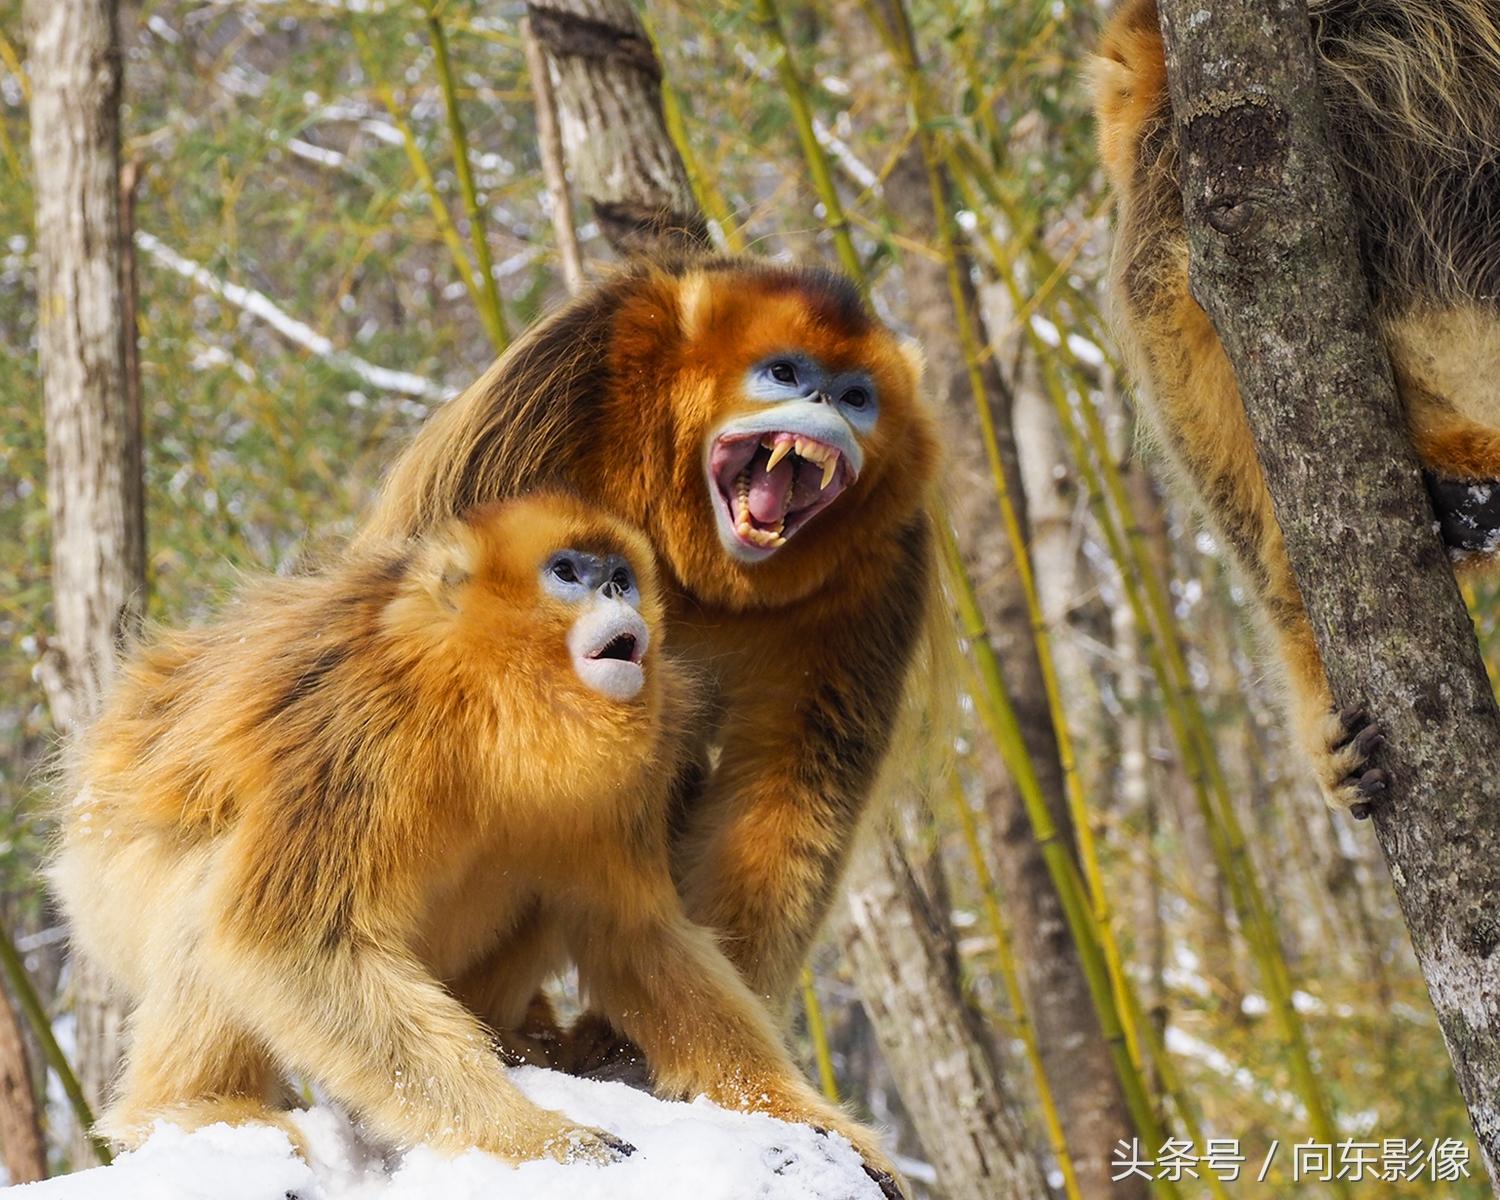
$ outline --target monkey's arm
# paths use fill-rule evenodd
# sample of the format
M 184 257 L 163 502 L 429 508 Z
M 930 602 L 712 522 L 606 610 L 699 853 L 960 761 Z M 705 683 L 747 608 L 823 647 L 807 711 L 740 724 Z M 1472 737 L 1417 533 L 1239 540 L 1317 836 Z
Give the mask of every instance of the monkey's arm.
M 1194 485 L 1218 533 L 1239 564 L 1243 581 L 1259 601 L 1280 651 L 1289 690 L 1290 725 L 1330 805 L 1348 807 L 1370 800 L 1387 786 L 1384 772 L 1365 770 L 1366 758 L 1380 745 L 1380 734 L 1359 712 L 1336 713 L 1320 655 L 1285 550 L 1230 364 L 1208 317 L 1189 294 L 1186 247 L 1166 238 L 1127 240 L 1135 252 L 1122 273 L 1125 284 L 1121 316 L 1123 340 L 1134 343 L 1138 365 L 1150 383 L 1149 416 L 1172 458 Z
M 687 815 L 687 831 L 675 848 L 676 867 L 691 918 L 722 933 L 724 948 L 756 993 L 777 1008 L 786 1000 L 842 875 L 852 841 L 890 743 L 911 660 L 921 638 L 932 558 L 926 518 L 906 530 L 892 550 L 895 563 L 856 602 L 811 624 L 775 621 L 752 627 L 726 680 L 721 759 Z
M 555 927 L 534 916 L 505 941 L 449 985 L 459 1000 L 483 1020 L 504 1061 L 515 1065 L 558 1066 L 566 1039 L 550 1001 L 541 988 L 547 978 L 567 966 L 567 952 Z
M 894 1191 L 895 1172 L 874 1137 L 808 1084 L 784 1049 L 767 1014 L 707 930 L 688 921 L 665 869 L 658 872 L 642 871 L 614 882 L 605 901 L 587 922 L 574 925 L 574 954 L 592 1002 L 645 1052 L 658 1093 L 687 1099 L 702 1094 L 724 1107 L 751 1110 L 841 1133 L 851 1141 L 875 1179 Z M 622 894 L 630 897 L 628 905 L 618 903 Z
M 534 1106 L 508 1079 L 479 1020 L 448 993 L 405 947 L 409 929 L 388 898 L 416 891 L 387 861 L 378 887 L 360 886 L 355 852 L 311 857 L 286 848 L 284 861 L 308 863 L 319 878 L 296 885 L 279 863 L 265 862 L 278 840 L 249 821 L 232 836 L 224 861 L 236 865 L 215 881 L 213 910 L 222 915 L 206 937 L 209 974 L 238 1015 L 284 1064 L 318 1082 L 367 1121 L 380 1136 L 402 1145 L 429 1143 L 457 1152 L 475 1146 L 516 1162 L 547 1156 L 609 1161 L 620 1145 L 609 1135 L 577 1126 L 559 1114 Z

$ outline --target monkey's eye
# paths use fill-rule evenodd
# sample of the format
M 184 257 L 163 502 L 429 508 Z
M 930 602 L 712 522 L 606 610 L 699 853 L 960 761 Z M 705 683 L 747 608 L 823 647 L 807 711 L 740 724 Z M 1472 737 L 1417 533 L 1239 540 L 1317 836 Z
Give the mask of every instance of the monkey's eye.
M 856 410 L 865 408 L 871 400 L 870 392 L 864 387 L 852 387 L 844 392 L 840 398 L 840 403 Z
M 551 567 L 552 574 L 560 580 L 566 583 L 575 583 L 580 580 L 574 564 L 570 559 L 562 558 L 554 562 Z
M 611 578 L 612 585 L 621 592 L 628 592 L 633 586 L 633 580 L 630 572 L 624 566 L 616 569 Z
M 797 370 L 793 363 L 784 360 L 773 363 L 769 368 L 769 373 L 776 382 L 788 385 L 795 385 L 797 381 Z

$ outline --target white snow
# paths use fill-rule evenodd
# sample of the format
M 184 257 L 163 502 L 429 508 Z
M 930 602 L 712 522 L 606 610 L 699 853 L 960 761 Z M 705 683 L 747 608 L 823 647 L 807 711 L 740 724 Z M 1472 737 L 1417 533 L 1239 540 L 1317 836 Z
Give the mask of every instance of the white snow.
M 309 1149 L 307 1162 L 295 1155 L 286 1134 L 267 1126 L 211 1126 L 190 1134 L 163 1124 L 139 1150 L 119 1157 L 114 1164 L 11 1190 L 17 1200 L 276 1200 L 290 1195 L 300 1200 L 565 1200 L 880 1200 L 880 1190 L 864 1173 L 858 1158 L 846 1140 L 761 1115 L 726 1111 L 702 1099 L 689 1104 L 665 1102 L 622 1084 L 585 1080 L 530 1067 L 512 1072 L 516 1082 L 533 1101 L 620 1136 L 637 1148 L 631 1156 L 609 1166 L 532 1162 L 513 1167 L 477 1150 L 452 1158 L 422 1146 L 396 1158 L 364 1142 L 337 1109 L 318 1107 L 293 1115 Z

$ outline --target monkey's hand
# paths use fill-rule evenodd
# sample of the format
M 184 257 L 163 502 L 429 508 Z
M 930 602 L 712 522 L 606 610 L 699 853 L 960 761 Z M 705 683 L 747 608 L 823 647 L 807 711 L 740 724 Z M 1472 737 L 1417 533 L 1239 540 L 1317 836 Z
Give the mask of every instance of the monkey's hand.
M 579 1163 L 606 1165 L 619 1161 L 635 1152 L 634 1146 L 608 1131 L 571 1122 L 559 1117 L 555 1127 L 543 1136 L 540 1142 L 542 1154 L 564 1164 Z
M 837 1133 L 849 1141 L 860 1158 L 866 1174 L 878 1185 L 885 1200 L 909 1200 L 909 1190 L 893 1163 L 886 1156 L 875 1133 L 850 1117 L 838 1106 L 829 1101 L 809 1086 L 799 1084 L 790 1092 L 767 1090 L 749 1107 L 790 1122 L 809 1125 L 824 1135 Z
M 1389 772 L 1369 765 L 1369 760 L 1385 743 L 1384 733 L 1362 708 L 1356 706 L 1325 714 L 1309 752 L 1326 801 L 1332 807 L 1348 811 L 1358 819 L 1367 819 L 1372 805 L 1386 793 L 1391 783 Z

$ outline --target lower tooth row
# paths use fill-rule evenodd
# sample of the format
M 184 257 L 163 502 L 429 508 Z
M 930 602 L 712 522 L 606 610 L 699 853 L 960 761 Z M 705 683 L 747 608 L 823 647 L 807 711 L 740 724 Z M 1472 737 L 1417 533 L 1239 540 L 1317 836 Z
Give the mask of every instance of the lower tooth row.
M 739 535 L 745 540 L 765 548 L 775 548 L 785 544 L 785 539 L 782 535 L 784 528 L 784 519 L 778 522 L 775 530 L 765 530 L 757 528 L 752 524 L 749 502 L 749 469 L 747 468 L 736 479 L 736 528 Z

